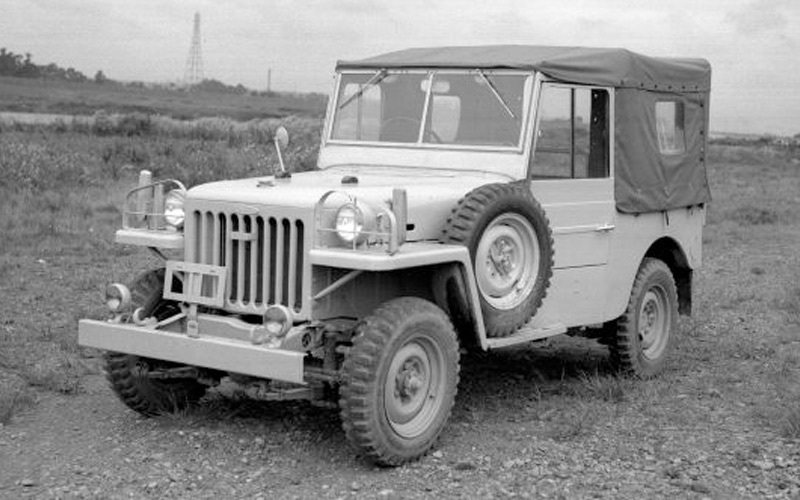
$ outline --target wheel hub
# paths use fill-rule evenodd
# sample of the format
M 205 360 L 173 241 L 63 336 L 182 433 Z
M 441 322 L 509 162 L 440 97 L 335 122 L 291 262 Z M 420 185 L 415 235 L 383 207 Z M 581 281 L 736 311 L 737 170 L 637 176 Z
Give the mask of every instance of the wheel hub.
M 494 277 L 498 274 L 507 277 L 517 268 L 516 257 L 518 252 L 513 240 L 504 237 L 497 240 L 492 246 L 488 255 L 489 262 L 494 269 L 489 271 Z
M 402 371 L 396 376 L 396 387 L 395 392 L 397 396 L 403 399 L 413 398 L 424 384 L 424 374 L 420 373 L 420 369 L 417 363 L 408 362 L 405 363 Z
M 538 273 L 540 251 L 535 233 L 529 221 L 517 214 L 510 213 L 501 215 L 486 228 L 476 251 L 475 259 L 476 275 L 480 292 L 489 303 L 500 309 L 511 309 L 525 300 L 535 284 Z
M 398 350 L 391 363 L 387 376 L 384 393 L 386 413 L 389 423 L 399 435 L 410 438 L 422 432 L 434 417 L 442 402 L 443 365 L 442 354 L 435 345 L 427 341 L 418 340 L 409 342 Z
M 639 310 L 638 327 L 638 332 L 642 350 L 645 356 L 651 358 L 657 357 L 666 344 L 668 333 L 669 335 L 666 313 L 666 299 L 663 292 L 659 289 L 655 288 L 648 291 L 644 296 Z

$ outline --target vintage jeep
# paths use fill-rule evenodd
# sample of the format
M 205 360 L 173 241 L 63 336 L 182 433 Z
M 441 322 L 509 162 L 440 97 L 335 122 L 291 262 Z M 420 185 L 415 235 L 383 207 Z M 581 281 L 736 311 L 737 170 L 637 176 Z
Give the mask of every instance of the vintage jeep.
M 315 172 L 279 172 L 275 175 L 207 184 L 187 190 L 177 181 L 151 182 L 146 171 L 129 197 L 117 242 L 149 247 L 166 259 L 164 268 L 149 271 L 129 286 L 113 284 L 106 291 L 110 321 L 81 320 L 79 344 L 105 350 L 108 381 L 125 404 L 147 416 L 200 399 L 208 387 L 264 400 L 305 399 L 339 405 L 346 437 L 366 456 L 379 464 L 396 465 L 421 457 L 432 447 L 451 413 L 459 379 L 459 355 L 465 349 L 490 350 L 569 333 L 602 341 L 621 371 L 648 378 L 662 370 L 677 332 L 678 313 L 691 313 L 692 272 L 701 264 L 701 235 L 710 194 L 704 165 L 711 69 L 705 60 L 650 58 L 626 50 L 529 46 L 412 48 L 363 60 L 338 63 Z M 169 261 L 165 248 L 183 257 Z

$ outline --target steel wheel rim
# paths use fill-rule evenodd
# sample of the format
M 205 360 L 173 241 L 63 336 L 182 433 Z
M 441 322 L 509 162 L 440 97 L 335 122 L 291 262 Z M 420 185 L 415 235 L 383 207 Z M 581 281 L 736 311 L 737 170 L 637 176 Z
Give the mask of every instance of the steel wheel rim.
M 643 355 L 649 359 L 656 359 L 660 357 L 666 347 L 670 331 L 670 325 L 668 301 L 666 291 L 661 286 L 652 286 L 645 294 L 639 308 L 638 325 L 638 333 Z
M 412 439 L 421 435 L 429 428 L 440 412 L 445 394 L 444 383 L 446 378 L 444 357 L 443 353 L 436 343 L 425 337 L 418 337 L 410 340 L 397 351 L 392 360 L 387 375 L 384 388 L 384 401 L 386 417 L 391 428 L 398 435 L 407 439 Z
M 541 252 L 534 228 L 528 220 L 519 214 L 507 213 L 496 218 L 485 229 L 478 246 L 475 257 L 475 268 L 476 278 L 480 292 L 484 300 L 495 308 L 506 310 L 515 308 L 527 299 L 536 282 Z

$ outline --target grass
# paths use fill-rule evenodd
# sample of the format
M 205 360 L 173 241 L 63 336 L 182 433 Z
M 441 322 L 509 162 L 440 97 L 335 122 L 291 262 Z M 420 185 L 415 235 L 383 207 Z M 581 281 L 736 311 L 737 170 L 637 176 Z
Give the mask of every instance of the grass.
M 800 439 L 800 403 L 795 403 L 781 412 L 781 418 L 780 427 L 781 433 L 784 437 L 792 439 Z
M 795 249 L 800 237 L 800 170 L 796 151 L 775 148 L 711 145 L 709 174 L 714 202 L 710 205 L 704 237 L 704 266 L 695 274 L 694 317 L 682 320 L 675 355 L 664 376 L 646 383 L 618 377 L 611 371 L 604 351 L 577 341 L 566 349 L 524 349 L 466 360 L 454 421 L 472 422 L 495 418 L 499 409 L 514 418 L 544 426 L 544 434 L 561 441 L 574 441 L 630 411 L 656 426 L 692 426 L 711 418 L 701 404 L 713 404 L 742 425 L 762 426 L 785 438 L 800 439 L 800 333 L 800 256 Z M 222 118 L 187 122 L 159 116 L 112 114 L 100 118 L 102 127 L 81 121 L 34 126 L 0 125 L 0 290 L 6 312 L 0 320 L 0 374 L 13 374 L 17 386 L 0 380 L 0 423 L 6 423 L 35 400 L 36 389 L 71 394 L 80 391 L 82 378 L 98 369 L 91 352 L 82 352 L 76 344 L 78 318 L 103 318 L 102 291 L 109 281 L 127 281 L 157 262 L 141 249 L 113 245 L 113 233 L 120 223 L 119 204 L 140 168 L 151 168 L 158 178 L 173 177 L 195 184 L 217 179 L 250 176 L 274 171 L 278 162 L 269 138 L 278 121 L 258 120 L 242 123 Z M 285 121 L 293 140 L 284 158 L 294 171 L 313 168 L 318 144 L 320 119 L 292 117 Z M 494 384 L 482 383 L 491 372 Z
M 144 250 L 113 245 L 113 234 L 120 222 L 120 201 L 134 182 L 139 169 L 148 167 L 157 178 L 175 177 L 190 185 L 208 181 L 272 173 L 278 167 L 273 145 L 267 139 L 278 122 L 268 121 L 230 126 L 230 119 L 206 120 L 194 124 L 162 119 L 144 133 L 128 136 L 120 127 L 104 133 L 80 124 L 9 127 L 0 128 L 0 233 L 0 293 L 4 298 L 4 314 L 0 328 L 0 352 L 4 354 L 0 372 L 12 374 L 27 387 L 69 394 L 80 392 L 82 377 L 96 369 L 77 347 L 77 321 L 84 317 L 105 318 L 101 292 L 109 281 L 128 281 L 142 270 L 157 264 Z M 315 118 L 292 118 L 282 121 L 292 133 L 292 142 L 283 157 L 292 170 L 305 170 L 314 165 L 320 121 Z M 0 413 L 7 420 L 24 406 L 28 399 L 6 388 L 0 398 Z M 194 125 L 202 132 L 191 132 Z
M 24 388 L 22 389 L 9 388 L 0 384 L 0 426 L 10 424 L 13 417 L 21 411 L 31 406 L 35 403 L 35 397 L 32 391 Z

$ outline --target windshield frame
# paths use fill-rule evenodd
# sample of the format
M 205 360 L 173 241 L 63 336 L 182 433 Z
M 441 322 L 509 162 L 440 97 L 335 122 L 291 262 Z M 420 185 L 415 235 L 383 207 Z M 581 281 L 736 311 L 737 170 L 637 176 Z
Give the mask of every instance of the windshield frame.
M 535 72 L 531 71 L 502 69 L 502 70 L 458 68 L 424 68 L 412 69 L 371 68 L 367 69 L 340 70 L 336 74 L 336 79 L 324 135 L 325 144 L 352 146 L 446 150 L 467 150 L 523 153 L 525 149 L 525 141 L 530 125 L 530 117 L 533 104 L 533 95 L 535 79 Z M 523 78 L 523 103 L 520 115 L 519 135 L 516 144 L 512 146 L 489 144 L 485 145 L 424 142 L 424 133 L 428 118 L 434 85 L 432 83 L 437 75 L 449 75 L 473 75 L 477 77 L 490 79 L 494 76 L 518 76 Z M 336 116 L 341 110 L 340 98 L 346 101 L 349 97 L 341 96 L 341 86 L 344 75 L 376 75 L 382 73 L 390 75 L 396 74 L 403 75 L 411 74 L 418 75 L 426 75 L 426 90 L 418 137 L 414 142 L 398 142 L 367 140 L 333 139 L 333 135 Z M 491 89 L 487 87 L 487 99 L 496 99 Z

